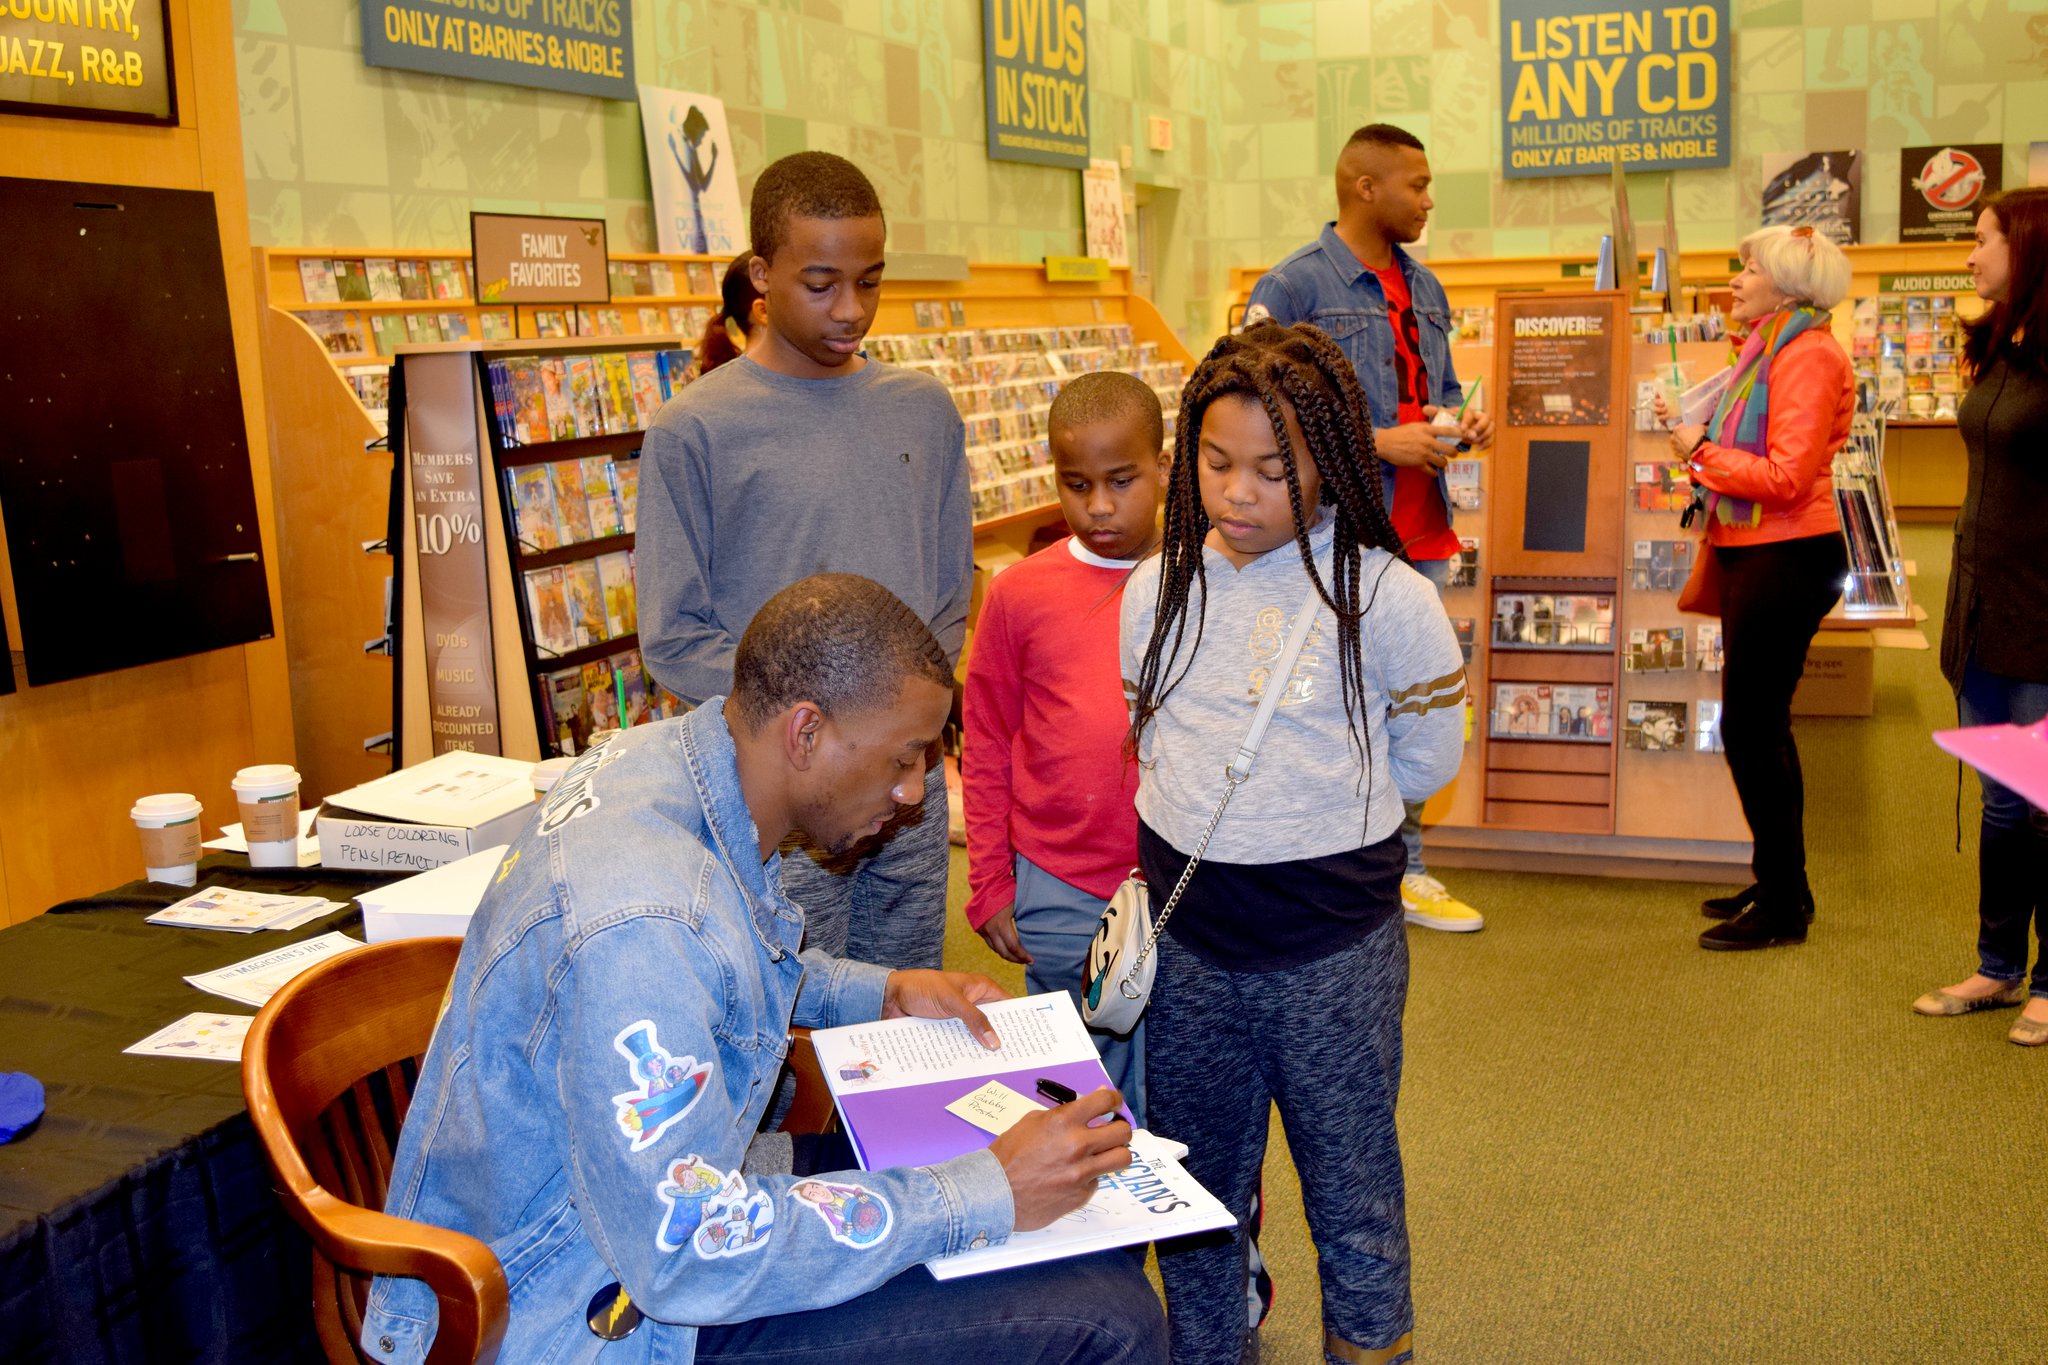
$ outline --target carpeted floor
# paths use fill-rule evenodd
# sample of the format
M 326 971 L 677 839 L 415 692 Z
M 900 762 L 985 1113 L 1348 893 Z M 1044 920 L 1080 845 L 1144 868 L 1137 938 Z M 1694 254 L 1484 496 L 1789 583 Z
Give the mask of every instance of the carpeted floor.
M 1899 1362 L 1949 1358 L 1998 1363 L 2048 1360 L 2048 1053 L 2006 1043 L 2011 1011 L 1940 1021 L 1911 1014 L 1910 999 L 1973 970 L 1976 787 L 1963 785 L 1964 853 L 1955 852 L 1956 767 L 1927 738 L 1955 716 L 1933 652 L 1878 651 L 1876 717 L 1799 721 L 1817 921 L 1805 947 L 1713 955 L 1695 947 L 1702 885 L 1446 870 L 1444 881 L 1487 913 L 1486 931 L 1463 937 L 1410 929 L 1412 968 L 1401 1115 L 1414 1259 L 1417 1359 L 1435 1362 Z M 1277 1118 L 1267 1168 L 1267 1252 L 1278 1281 L 1278 1304 L 1262 1335 L 1265 1361 L 1309 1365 L 1321 1358 L 1315 1262 Z M 1907 528 L 1931 642 L 1937 638 L 1949 551 L 1947 528 Z M 955 915 L 947 961 L 1021 988 L 1021 972 L 995 958 Z M 956 905 L 965 864 L 955 851 Z

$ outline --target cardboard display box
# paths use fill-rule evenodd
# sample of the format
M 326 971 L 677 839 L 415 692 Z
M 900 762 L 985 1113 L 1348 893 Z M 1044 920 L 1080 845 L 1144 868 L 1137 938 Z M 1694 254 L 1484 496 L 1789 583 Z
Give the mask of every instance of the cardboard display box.
M 533 813 L 532 762 L 464 752 L 451 752 L 332 796 L 324 803 L 318 821 L 322 866 L 422 873 L 497 845 L 509 844 Z
M 1823 630 L 1813 639 L 1807 654 L 1803 674 L 1792 701 L 1791 710 L 1793 715 L 1821 716 L 1871 716 L 1875 709 L 1874 673 L 1875 637 L 1869 630 Z

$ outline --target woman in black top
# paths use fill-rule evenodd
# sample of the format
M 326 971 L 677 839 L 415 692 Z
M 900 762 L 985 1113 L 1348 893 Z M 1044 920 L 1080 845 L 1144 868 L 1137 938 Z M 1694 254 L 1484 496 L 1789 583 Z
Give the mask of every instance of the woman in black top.
M 2017 189 L 1991 199 L 1980 216 L 1969 264 L 1977 293 L 1992 305 L 1968 330 L 1963 357 L 1973 383 L 1957 414 L 1968 454 L 1968 484 L 1959 516 L 1942 642 L 1941 667 L 1957 693 L 1964 725 L 2033 724 L 2048 714 L 2048 188 Z M 2027 974 L 2030 920 L 2048 950 L 2048 816 L 2002 784 L 1980 774 L 1984 802 L 1980 837 L 1979 970 L 1960 983 L 1930 992 L 1913 1003 L 1919 1013 L 1941 1016 L 2023 1004 L 2024 1010 L 2007 1037 L 2026 1047 L 2048 1043 L 2048 951 L 2037 950 L 2030 983 Z

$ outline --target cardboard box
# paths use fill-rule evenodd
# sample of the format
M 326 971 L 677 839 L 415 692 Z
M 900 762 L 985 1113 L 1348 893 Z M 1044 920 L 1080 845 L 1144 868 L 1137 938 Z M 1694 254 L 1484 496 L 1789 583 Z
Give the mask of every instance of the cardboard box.
M 323 805 L 318 822 L 323 867 L 422 872 L 511 841 L 534 812 L 531 762 L 463 752 L 451 752 L 332 796 Z
M 363 908 L 365 940 L 374 943 L 407 937 L 462 936 L 506 853 L 508 845 L 499 845 L 353 898 Z
M 1802 677 L 1791 704 L 1791 714 L 1814 716 L 1868 716 L 1874 713 L 1874 637 L 1869 630 L 1820 630 L 1809 648 Z

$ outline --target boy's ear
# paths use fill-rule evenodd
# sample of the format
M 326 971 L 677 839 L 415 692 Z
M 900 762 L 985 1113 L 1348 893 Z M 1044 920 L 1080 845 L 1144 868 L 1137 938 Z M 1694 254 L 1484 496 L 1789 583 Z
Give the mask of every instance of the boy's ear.
M 759 254 L 750 257 L 748 264 L 748 273 L 756 293 L 766 296 L 768 285 L 768 264 Z

